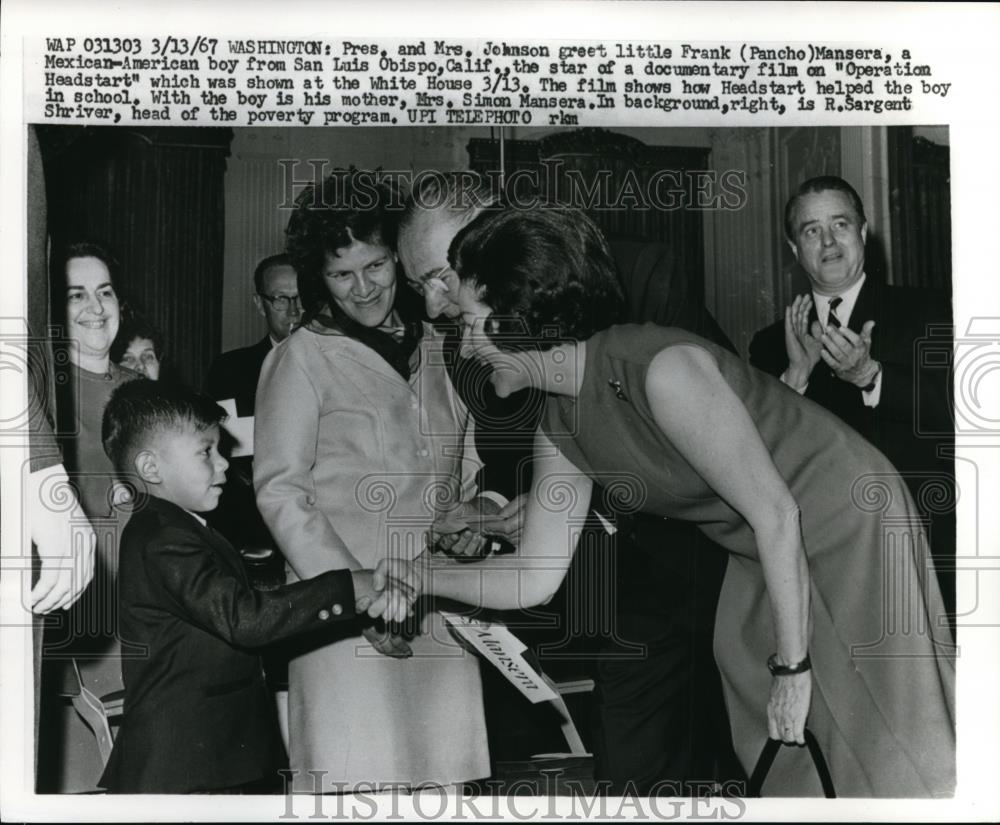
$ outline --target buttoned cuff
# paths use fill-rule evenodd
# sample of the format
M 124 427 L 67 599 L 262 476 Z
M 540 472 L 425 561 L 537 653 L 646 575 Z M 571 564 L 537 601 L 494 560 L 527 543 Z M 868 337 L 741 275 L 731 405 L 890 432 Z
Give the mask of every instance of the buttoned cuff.
M 355 617 L 356 613 L 355 607 L 356 599 L 352 575 L 349 569 L 330 571 L 332 598 L 327 606 L 322 607 L 317 614 L 317 618 L 324 622 L 332 620 L 336 621 L 349 619 Z
M 862 391 L 862 395 L 864 406 L 872 408 L 877 407 L 880 401 L 882 381 L 883 380 L 884 370 L 880 368 L 875 379 L 875 387 L 869 392 Z

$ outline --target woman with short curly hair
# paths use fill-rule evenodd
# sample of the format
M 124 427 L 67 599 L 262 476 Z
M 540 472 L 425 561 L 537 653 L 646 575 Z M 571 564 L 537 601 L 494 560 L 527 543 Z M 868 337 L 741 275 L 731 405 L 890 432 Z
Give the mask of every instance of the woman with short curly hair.
M 304 579 L 334 568 L 368 569 L 391 553 L 410 558 L 422 552 L 439 516 L 466 501 L 470 491 L 463 483 L 465 429 L 468 417 L 447 376 L 440 334 L 399 310 L 392 190 L 358 173 L 336 175 L 303 195 L 288 225 L 287 248 L 297 272 L 304 313 L 302 325 L 272 351 L 263 365 L 257 393 L 255 429 L 255 484 L 259 509 L 289 564 L 292 578 Z M 289 751 L 296 791 L 352 791 L 361 787 L 458 783 L 490 774 L 478 661 L 451 640 L 441 616 L 430 608 L 405 631 L 359 623 L 348 637 L 318 639 L 289 664 Z
M 549 393 L 547 410 L 536 438 L 536 469 L 519 556 L 501 568 L 471 572 L 431 562 L 381 565 L 426 593 L 499 609 L 537 605 L 554 593 L 568 569 L 595 479 L 610 492 L 609 507 L 690 521 L 731 553 L 717 613 L 714 648 L 726 691 L 735 748 L 749 774 L 767 738 L 802 745 L 807 723 L 825 752 L 838 793 L 843 796 L 944 797 L 954 793 L 954 653 L 940 592 L 918 512 L 900 475 L 882 454 L 838 418 L 722 348 L 687 331 L 653 325 L 615 325 L 620 299 L 611 259 L 598 229 L 583 213 L 539 208 L 483 214 L 454 237 L 449 258 L 458 275 L 466 351 L 493 368 L 493 382 L 502 397 L 529 386 Z M 822 791 L 805 748 L 786 748 L 764 788 L 769 795 L 810 796 Z

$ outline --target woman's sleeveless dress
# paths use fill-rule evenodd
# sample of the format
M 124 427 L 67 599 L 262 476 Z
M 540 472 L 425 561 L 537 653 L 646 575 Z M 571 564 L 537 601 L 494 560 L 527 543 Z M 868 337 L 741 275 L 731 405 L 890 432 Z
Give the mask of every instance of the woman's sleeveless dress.
M 912 797 L 948 796 L 954 793 L 954 650 L 921 520 L 905 486 L 886 457 L 835 416 L 714 344 L 682 330 L 648 324 L 613 327 L 587 341 L 584 381 L 578 399 L 551 396 L 546 416 L 545 431 L 571 462 L 606 487 L 611 505 L 696 522 L 708 536 L 731 552 L 718 609 L 714 647 L 724 684 L 736 751 L 749 773 L 767 737 L 766 712 L 771 680 L 765 661 L 775 649 L 772 616 L 753 533 L 746 521 L 718 497 L 657 427 L 644 392 L 649 362 L 665 347 L 690 344 L 710 352 L 731 389 L 742 400 L 800 508 L 811 586 L 811 656 L 815 681 L 808 723 L 825 753 L 839 796 Z M 822 793 L 806 748 L 783 747 L 763 789 L 766 795 L 818 795 Z

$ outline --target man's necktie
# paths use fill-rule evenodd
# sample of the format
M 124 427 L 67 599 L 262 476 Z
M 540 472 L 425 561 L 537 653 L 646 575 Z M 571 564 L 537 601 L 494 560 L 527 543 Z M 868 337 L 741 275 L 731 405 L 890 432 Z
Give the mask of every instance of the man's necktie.
M 841 328 L 842 324 L 836 312 L 837 307 L 841 304 L 843 299 L 838 296 L 831 299 L 829 303 L 829 310 L 827 322 L 827 326 L 836 329 Z

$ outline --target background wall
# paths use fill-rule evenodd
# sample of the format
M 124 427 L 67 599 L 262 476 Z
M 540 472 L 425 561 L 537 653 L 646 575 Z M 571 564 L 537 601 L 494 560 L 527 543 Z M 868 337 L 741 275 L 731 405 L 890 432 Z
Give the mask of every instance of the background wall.
M 444 128 L 402 127 L 387 129 L 237 129 L 232 143 L 225 184 L 226 210 L 222 332 L 223 350 L 245 346 L 263 337 L 267 328 L 252 306 L 252 272 L 259 259 L 282 250 L 289 211 L 284 207 L 301 187 L 292 189 L 295 180 L 313 178 L 313 170 L 326 160 L 330 168 L 355 166 L 360 169 L 406 170 L 414 173 L 425 170 L 451 171 L 468 169 L 467 143 L 472 138 L 489 137 L 496 132 L 487 128 Z M 709 130 L 702 129 L 655 130 L 659 145 L 709 146 Z M 551 133 L 552 129 L 507 129 L 507 138 L 524 140 L 536 139 Z M 650 143 L 649 129 L 615 130 Z M 300 161 L 297 166 L 279 164 L 282 159 Z
M 788 195 L 801 180 L 819 174 L 840 174 L 857 188 L 865 204 L 869 222 L 868 269 L 878 269 L 889 283 L 900 282 L 891 259 L 892 242 L 888 131 L 880 127 L 847 127 L 843 128 L 745 129 L 678 128 L 613 130 L 655 146 L 709 147 L 711 171 L 739 170 L 745 174 L 747 198 L 741 209 L 705 211 L 705 303 L 739 350 L 743 354 L 754 332 L 778 318 L 793 296 L 807 288 L 782 235 L 783 208 Z M 283 231 L 289 214 L 287 205 L 299 190 L 295 181 L 311 180 L 324 160 L 333 167 L 382 168 L 388 170 L 467 170 L 469 139 L 495 137 L 488 128 L 406 128 L 384 129 L 235 129 L 225 180 L 225 240 L 222 333 L 223 349 L 244 346 L 260 338 L 266 329 L 252 308 L 252 271 L 258 260 L 283 248 Z M 520 128 L 506 130 L 509 139 L 532 140 L 551 134 L 553 130 Z M 947 128 L 927 127 L 913 132 L 933 144 L 947 144 Z

